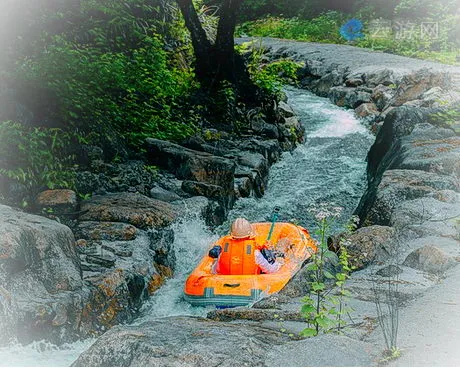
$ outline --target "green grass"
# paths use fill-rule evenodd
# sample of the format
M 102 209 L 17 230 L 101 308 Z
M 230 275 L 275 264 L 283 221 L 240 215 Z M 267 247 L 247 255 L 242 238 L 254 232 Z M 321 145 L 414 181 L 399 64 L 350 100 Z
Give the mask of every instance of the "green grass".
M 339 31 L 341 26 L 351 17 L 337 12 L 329 12 L 310 20 L 292 18 L 268 17 L 254 21 L 243 23 L 237 27 L 237 36 L 271 37 L 310 42 L 341 44 L 350 44 L 354 46 L 400 55 L 454 65 L 460 65 L 460 47 L 452 41 L 452 25 L 452 21 L 441 23 L 444 30 L 440 35 L 439 39 L 435 40 L 422 39 L 416 32 L 411 39 L 397 39 L 394 35 L 390 34 L 385 37 L 373 37 L 365 27 L 363 31 L 364 35 L 362 39 L 352 42 L 348 42 L 342 38 Z

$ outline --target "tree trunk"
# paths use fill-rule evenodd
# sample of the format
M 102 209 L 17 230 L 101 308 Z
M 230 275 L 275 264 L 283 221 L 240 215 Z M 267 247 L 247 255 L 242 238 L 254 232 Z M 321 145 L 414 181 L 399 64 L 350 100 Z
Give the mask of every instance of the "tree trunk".
M 237 74 L 235 68 L 235 59 L 236 55 L 234 49 L 234 35 L 236 24 L 237 13 L 242 3 L 242 0 L 226 0 L 223 4 L 220 11 L 221 15 L 218 26 L 215 47 L 216 51 L 215 55 L 218 69 L 217 70 L 217 79 L 223 80 L 227 80 L 233 83 L 237 83 Z
M 186 26 L 190 32 L 195 56 L 195 72 L 199 80 L 202 81 L 207 79 L 213 67 L 211 57 L 213 47 L 206 34 L 202 26 L 192 0 L 176 0 L 184 18 Z
M 223 0 L 220 12 L 221 15 L 219 20 L 215 45 L 210 43 L 202 26 L 192 0 L 176 0 L 184 17 L 186 26 L 190 32 L 195 56 L 195 71 L 198 79 L 202 85 L 212 89 L 225 80 L 235 85 L 241 80 L 246 83 L 247 79 L 244 64 L 241 60 L 236 61 L 237 56 L 234 50 L 234 35 L 236 24 L 237 13 L 243 0 Z

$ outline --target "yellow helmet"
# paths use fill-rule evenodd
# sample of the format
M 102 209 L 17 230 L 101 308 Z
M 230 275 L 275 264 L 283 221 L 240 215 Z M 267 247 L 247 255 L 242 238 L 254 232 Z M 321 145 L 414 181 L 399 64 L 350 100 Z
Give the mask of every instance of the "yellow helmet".
M 252 225 L 249 222 L 249 221 L 243 218 L 237 218 L 232 224 L 230 234 L 233 238 L 237 239 L 241 239 L 254 236 L 253 231 Z

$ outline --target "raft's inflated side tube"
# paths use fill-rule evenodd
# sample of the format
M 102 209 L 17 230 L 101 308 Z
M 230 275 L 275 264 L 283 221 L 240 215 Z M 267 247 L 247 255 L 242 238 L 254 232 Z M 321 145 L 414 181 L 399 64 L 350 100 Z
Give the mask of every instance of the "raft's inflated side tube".
M 231 307 L 247 305 L 257 300 L 263 295 L 268 295 L 280 291 L 299 269 L 305 260 L 311 256 L 317 249 L 315 242 L 310 236 L 306 229 L 289 223 L 276 223 L 271 240 L 276 252 L 284 254 L 284 258 L 277 258 L 282 265 L 278 272 L 271 274 L 245 274 L 241 275 L 229 274 L 213 274 L 211 270 L 214 260 L 206 254 L 199 264 L 187 279 L 184 290 L 184 297 L 191 305 L 206 306 L 210 305 Z M 255 244 L 265 244 L 271 223 L 254 223 Z

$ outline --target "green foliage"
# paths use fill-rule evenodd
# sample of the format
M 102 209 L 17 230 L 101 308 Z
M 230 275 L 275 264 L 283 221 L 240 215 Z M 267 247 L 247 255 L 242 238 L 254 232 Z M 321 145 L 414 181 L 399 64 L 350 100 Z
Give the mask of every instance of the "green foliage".
M 279 100 L 282 96 L 282 86 L 287 83 L 294 84 L 297 82 L 297 75 L 298 69 L 302 67 L 302 64 L 286 59 L 276 61 L 268 63 L 263 63 L 262 59 L 264 51 L 261 45 L 255 46 L 251 43 L 236 46 L 236 50 L 241 53 L 250 52 L 250 61 L 248 64 L 248 69 L 252 82 L 262 90 L 262 91 L 270 96 L 273 96 Z
M 309 280 L 310 294 L 302 298 L 302 303 L 301 314 L 305 319 L 307 326 L 301 333 L 301 336 L 308 337 L 316 336 L 321 332 L 341 332 L 346 323 L 342 317 L 352 311 L 346 305 L 346 301 L 350 295 L 349 291 L 345 288 L 345 283 L 352 271 L 352 267 L 349 264 L 349 255 L 345 247 L 341 247 L 339 254 L 339 260 L 338 265 L 339 271 L 333 274 L 326 269 L 326 264 L 335 258 L 335 254 L 328 250 L 327 243 L 327 235 L 334 219 L 339 216 L 340 212 L 337 207 L 331 211 L 323 208 L 318 211 L 316 216 L 319 227 L 317 234 L 319 238 L 318 251 L 311 256 L 311 263 L 306 267 L 310 274 L 310 282 Z M 346 231 L 351 231 L 353 227 L 350 225 Z M 333 288 L 327 287 L 332 284 Z
M 181 109 L 185 103 L 184 99 L 195 86 L 192 73 L 168 67 L 168 54 L 163 49 L 162 41 L 157 37 L 144 36 L 143 46 L 131 51 L 130 55 L 120 52 L 103 52 L 97 47 L 81 47 L 60 36 L 54 36 L 46 51 L 34 59 L 25 60 L 19 71 L 24 79 L 31 81 L 43 81 L 59 98 L 60 110 L 56 112 L 59 119 L 88 131 L 94 130 L 103 134 L 106 129 L 112 129 L 125 135 L 129 143 L 135 146 L 141 144 L 146 137 L 154 137 L 162 139 L 179 139 L 191 134 L 195 129 L 193 113 Z M 106 42 L 100 34 L 100 43 Z
M 130 0 L 123 2 L 112 0 L 82 0 L 79 5 L 64 4 L 45 13 L 41 36 L 35 40 L 19 61 L 16 76 L 21 85 L 45 87 L 57 100 L 58 108 L 52 112 L 52 119 L 61 122 L 70 129 L 77 127 L 84 132 L 97 132 L 102 139 L 110 132 L 124 136 L 129 144 L 135 147 L 140 146 L 146 137 L 174 140 L 182 139 L 195 131 L 198 118 L 188 98 L 198 86 L 194 80 L 194 75 L 187 63 L 191 50 L 187 43 L 186 30 L 177 16 L 177 9 L 157 0 Z M 168 43 L 174 43 L 176 48 L 168 50 Z
M 17 123 L 7 121 L 0 124 L 0 175 L 16 181 L 23 185 L 29 190 L 44 188 L 54 189 L 59 188 L 73 188 L 75 183 L 74 156 L 66 152 L 74 138 L 71 134 L 56 128 L 29 128 Z
M 390 362 L 390 361 L 398 359 L 401 355 L 402 354 L 402 350 L 397 347 L 391 347 L 393 348 L 384 351 L 383 354 L 383 358 L 379 360 L 379 364 L 382 365 L 384 365 Z
M 250 22 L 244 23 L 238 27 L 237 34 L 242 35 L 247 35 L 259 37 L 271 37 L 300 40 L 301 41 L 339 43 L 344 43 L 344 40 L 340 37 L 339 28 L 346 19 L 344 15 L 332 11 L 322 14 L 318 17 L 311 20 L 304 20 L 297 18 L 293 18 L 289 19 L 276 17 L 268 17 Z

